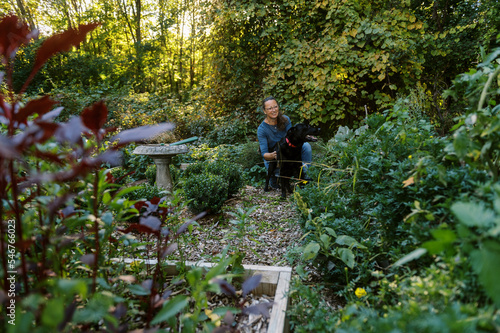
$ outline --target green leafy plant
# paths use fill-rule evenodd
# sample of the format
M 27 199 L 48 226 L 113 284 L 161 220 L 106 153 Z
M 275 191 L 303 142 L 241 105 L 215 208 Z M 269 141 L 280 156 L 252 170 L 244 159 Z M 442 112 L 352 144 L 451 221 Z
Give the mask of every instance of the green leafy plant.
M 322 258 L 322 261 L 326 262 L 329 268 L 338 265 L 337 261 L 341 261 L 348 267 L 352 269 L 355 264 L 355 259 L 354 248 L 361 249 L 366 249 L 366 247 L 358 242 L 353 237 L 345 235 L 338 235 L 332 227 L 327 227 L 327 220 L 333 217 L 333 214 L 322 214 L 314 218 L 308 213 L 308 219 L 305 223 L 305 228 L 313 230 L 305 235 L 306 238 L 309 234 L 308 242 L 302 249 L 303 252 L 302 259 L 306 261 L 315 259 L 319 254 Z M 299 193 L 295 191 L 294 196 L 299 208 L 304 212 L 308 212 L 308 208 L 301 198 Z
M 228 191 L 229 183 L 224 177 L 206 172 L 204 173 L 192 175 L 187 178 L 184 184 L 184 190 L 186 197 L 189 201 L 189 207 L 196 212 L 206 211 L 208 210 L 211 212 L 216 213 L 220 211 L 224 203 L 228 197 Z
M 190 316 L 189 299 L 186 295 L 172 295 L 176 285 L 163 266 L 163 260 L 183 247 L 179 245 L 184 233 L 191 230 L 195 219 L 182 223 L 178 215 L 183 206 L 179 199 L 179 193 L 173 193 L 174 198 L 154 198 L 143 201 L 133 201 L 125 197 L 138 187 L 121 188 L 108 167 L 119 165 L 122 148 L 130 143 L 144 140 L 174 128 L 170 123 L 124 130 L 110 137 L 117 130 L 104 127 L 108 116 L 108 109 L 102 101 L 92 105 L 65 122 L 53 121 L 62 111 L 50 97 L 44 96 L 22 104 L 22 95 L 37 72 L 48 59 L 81 43 L 98 24 L 81 25 L 76 29 L 68 30 L 44 40 L 37 52 L 34 67 L 18 93 L 13 90 L 12 61 L 20 47 L 28 43 L 36 35 L 15 16 L 10 15 L 0 19 L 0 60 L 7 71 L 0 78 L 5 80 L 7 94 L 0 93 L 0 117 L 2 121 L 0 132 L 0 245 L 1 287 L 8 292 L 9 315 L 1 318 L 2 332 L 104 331 L 109 332 L 149 327 L 174 329 L 183 326 L 204 328 L 207 318 Z M 225 267 L 222 263 L 210 276 L 222 281 Z M 191 290 L 198 304 L 207 304 L 206 297 Z M 258 284 L 254 277 L 246 286 L 246 293 Z M 196 286 L 198 275 L 192 273 L 189 279 L 191 285 Z M 155 258 L 157 264 L 145 265 L 141 260 Z M 128 264 L 123 260 L 127 256 L 133 256 L 134 260 Z M 199 313 L 202 309 L 194 308 L 193 313 Z M 142 237 L 154 241 L 137 240 Z M 224 285 L 215 281 L 209 284 Z
M 237 164 L 221 160 L 217 160 L 212 162 L 201 162 L 190 164 L 183 174 L 184 182 L 183 186 L 187 199 L 191 200 L 190 207 L 196 211 L 201 211 L 209 209 L 213 212 L 219 212 L 224 202 L 231 196 L 236 194 L 243 185 L 243 179 L 241 175 L 241 167 Z

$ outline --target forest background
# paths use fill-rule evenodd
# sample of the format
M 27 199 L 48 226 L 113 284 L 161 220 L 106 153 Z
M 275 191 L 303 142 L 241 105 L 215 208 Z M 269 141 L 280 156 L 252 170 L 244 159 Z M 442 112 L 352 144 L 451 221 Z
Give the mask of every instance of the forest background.
M 97 22 L 101 25 L 89 34 L 86 41 L 76 50 L 56 56 L 41 70 L 28 90 L 28 95 L 51 94 L 66 107 L 62 118 L 78 113 L 85 107 L 99 100 L 106 100 L 110 111 L 111 125 L 127 128 L 168 120 L 177 123 L 176 140 L 195 135 L 202 136 L 215 127 L 226 129 L 234 134 L 231 139 L 240 139 L 252 132 L 262 117 L 258 107 L 263 97 L 273 95 L 278 98 L 284 111 L 296 122 L 305 120 L 329 130 L 322 133 L 333 135 L 339 125 L 357 126 L 359 119 L 390 107 L 398 97 L 407 95 L 412 89 L 417 88 L 431 120 L 441 133 L 446 133 L 461 102 L 442 98 L 442 92 L 449 88 L 456 76 L 477 65 L 481 51 L 487 52 L 497 46 L 496 38 L 500 24 L 500 4 L 496 1 L 439 0 L 435 1 L 304 1 L 234 1 L 172 0 L 56 1 L 10 0 L 0 5 L 0 14 L 14 12 L 40 32 L 39 41 L 25 48 L 17 57 L 15 74 L 18 89 L 33 66 L 36 49 L 47 36 L 86 23 Z

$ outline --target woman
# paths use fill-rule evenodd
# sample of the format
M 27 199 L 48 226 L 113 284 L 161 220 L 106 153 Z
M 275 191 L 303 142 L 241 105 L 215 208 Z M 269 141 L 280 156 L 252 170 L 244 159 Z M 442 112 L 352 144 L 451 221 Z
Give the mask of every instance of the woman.
M 286 136 L 287 131 L 292 127 L 292 125 L 289 117 L 281 113 L 277 100 L 272 96 L 264 99 L 262 103 L 262 108 L 266 117 L 257 129 L 257 133 L 261 154 L 263 158 L 266 169 L 269 167 L 269 161 L 277 159 L 277 151 L 271 151 L 276 143 Z M 305 170 L 312 160 L 312 150 L 310 144 L 306 142 L 303 146 L 301 155 L 304 168 L 304 172 L 303 179 L 310 179 L 305 172 Z M 279 171 L 277 168 L 277 174 L 270 179 L 270 186 L 275 189 L 279 188 L 276 181 L 276 175 L 279 175 Z

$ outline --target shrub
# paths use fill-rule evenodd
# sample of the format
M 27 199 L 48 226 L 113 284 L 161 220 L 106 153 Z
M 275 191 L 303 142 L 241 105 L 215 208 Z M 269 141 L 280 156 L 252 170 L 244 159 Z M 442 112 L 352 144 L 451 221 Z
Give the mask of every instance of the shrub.
M 109 109 L 100 101 L 66 122 L 54 122 L 61 109 L 53 109 L 56 102 L 45 96 L 25 104 L 21 103 L 24 87 L 17 95 L 8 83 L 7 94 L 0 94 L 0 208 L 0 250 L 0 284 L 2 303 L 9 303 L 9 313 L 0 320 L 1 332 L 20 332 L 88 331 L 105 332 L 130 331 L 146 327 L 156 330 L 181 331 L 213 331 L 218 323 L 204 314 L 209 294 L 229 291 L 235 305 L 240 294 L 244 297 L 260 283 L 261 276 L 253 276 L 243 283 L 241 293 L 223 279 L 228 266 L 236 262 L 234 258 L 223 259 L 207 272 L 201 267 L 181 272 L 173 280 L 169 278 L 163 260 L 177 252 L 186 232 L 192 231 L 194 219 L 179 225 L 183 205 L 176 191 L 172 200 L 156 198 L 149 201 L 132 202 L 124 197 L 135 188 L 120 189 L 107 167 L 120 163 L 120 148 L 131 142 L 137 142 L 173 128 L 171 123 L 122 131 L 107 142 L 108 131 L 104 127 Z M 12 65 L 10 60 L 21 46 L 29 42 L 34 36 L 17 17 L 10 15 L 0 19 L 0 31 L 11 38 L 0 38 L 0 60 L 5 68 L 6 82 L 12 82 Z M 97 24 L 90 24 L 66 31 L 44 41 L 37 54 L 35 68 L 23 86 L 28 86 L 35 73 L 53 54 L 76 47 Z M 267 308 L 247 307 L 243 303 L 224 317 L 222 329 L 230 330 L 240 314 L 260 312 L 267 317 Z M 156 264 L 146 265 L 141 260 L 158 257 Z M 132 263 L 116 259 L 125 255 L 135 258 Z M 226 314 L 225 308 L 217 313 Z
M 156 173 L 157 169 L 155 164 L 150 164 L 146 169 L 145 176 L 148 181 L 148 184 L 153 185 L 155 184 L 156 178 Z
M 184 189 L 186 196 L 189 201 L 188 205 L 194 212 L 209 211 L 215 213 L 219 212 L 228 197 L 228 191 L 229 183 L 227 179 L 222 176 L 217 175 L 206 172 L 192 175 L 184 182 Z
M 154 185 L 148 183 L 143 185 L 139 186 L 139 188 L 132 191 L 124 195 L 127 199 L 132 200 L 138 200 L 142 199 L 149 200 L 153 199 L 155 197 L 159 197 L 159 198 L 163 197 L 166 193 L 167 192 L 163 189 L 159 188 Z
M 185 178 L 189 178 L 195 175 L 206 173 L 215 175 L 219 175 L 228 182 L 228 190 L 227 197 L 237 194 L 240 188 L 243 186 L 242 169 L 240 165 L 227 161 L 219 160 L 211 162 L 200 162 L 191 164 L 184 172 L 183 177 Z
M 291 330 L 298 333 L 315 332 L 334 332 L 338 320 L 338 316 L 334 310 L 321 297 L 324 293 L 323 287 L 319 287 L 304 285 L 300 279 L 296 278 L 291 281 L 290 296 L 291 307 L 287 313 L 290 319 Z

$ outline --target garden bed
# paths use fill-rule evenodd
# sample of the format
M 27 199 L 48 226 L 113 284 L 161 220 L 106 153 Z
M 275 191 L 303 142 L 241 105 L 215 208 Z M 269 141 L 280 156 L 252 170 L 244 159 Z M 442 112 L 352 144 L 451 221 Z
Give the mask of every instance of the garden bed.
M 288 305 L 288 294 L 290 283 L 292 269 L 289 267 L 249 265 L 243 265 L 245 269 L 245 278 L 255 275 L 262 275 L 261 283 L 253 290 L 253 296 L 257 296 L 267 295 L 272 297 L 273 303 L 269 320 L 267 325 L 267 329 L 259 330 L 259 332 L 276 333 L 285 333 L 289 332 L 288 322 L 286 316 L 286 312 Z M 157 259 L 146 259 L 144 260 L 125 258 L 123 259 L 115 259 L 115 261 L 123 262 L 128 264 L 139 261 L 147 265 L 157 265 Z M 179 273 L 176 263 L 171 261 L 166 261 L 163 267 L 167 274 L 173 276 Z M 215 264 L 204 262 L 186 262 L 186 268 L 197 266 L 200 267 L 211 268 Z

